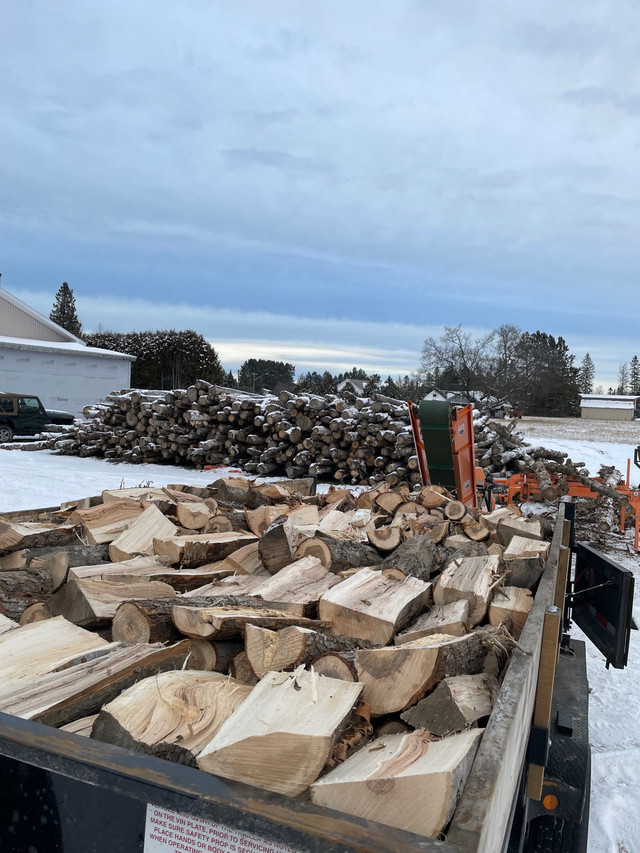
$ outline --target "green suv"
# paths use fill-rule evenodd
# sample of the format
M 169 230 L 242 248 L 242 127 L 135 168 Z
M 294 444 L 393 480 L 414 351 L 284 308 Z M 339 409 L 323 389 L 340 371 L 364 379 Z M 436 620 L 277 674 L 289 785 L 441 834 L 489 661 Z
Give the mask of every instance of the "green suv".
M 45 430 L 47 425 L 53 424 L 71 425 L 74 421 L 74 415 L 62 411 L 46 410 L 38 397 L 33 395 L 22 395 L 10 393 L 0 392 L 0 443 L 11 441 L 15 435 L 35 435 Z

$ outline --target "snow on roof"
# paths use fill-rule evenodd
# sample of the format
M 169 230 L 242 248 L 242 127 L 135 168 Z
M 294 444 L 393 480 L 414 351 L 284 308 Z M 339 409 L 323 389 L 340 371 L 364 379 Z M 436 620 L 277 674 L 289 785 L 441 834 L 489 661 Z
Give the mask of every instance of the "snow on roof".
M 580 394 L 581 400 L 608 400 L 606 401 L 616 400 L 627 401 L 640 399 L 640 395 L 636 395 L 596 394 Z
M 640 399 L 639 397 L 623 395 L 581 395 L 581 408 L 612 409 L 625 410 L 634 409 L 636 400 Z
M 15 338 L 4 336 L 0 336 L 0 346 L 11 347 L 19 349 L 39 350 L 42 351 L 74 353 L 78 355 L 83 355 L 91 357 L 111 357 L 134 361 L 136 357 L 128 354 L 100 348 L 88 347 L 82 342 L 74 343 L 43 341 L 28 339 Z

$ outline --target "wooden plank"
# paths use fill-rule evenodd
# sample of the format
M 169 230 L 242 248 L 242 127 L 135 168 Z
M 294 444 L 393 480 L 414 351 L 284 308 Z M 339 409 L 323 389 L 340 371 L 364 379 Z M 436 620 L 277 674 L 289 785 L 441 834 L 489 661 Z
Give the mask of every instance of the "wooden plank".
M 533 721 L 535 728 L 548 729 L 550 724 L 552 700 L 559 643 L 559 634 L 562 616 L 562 611 L 554 605 L 547 607 L 544 619 L 541 653 Z M 544 766 L 530 763 L 527 781 L 527 797 L 537 801 L 541 799 L 544 776 Z
M 502 849 L 527 744 L 534 704 L 542 641 L 542 630 L 546 608 L 554 599 L 564 509 L 561 505 L 558 516 L 559 520 L 545 570 L 540 581 L 536 597 L 519 642 L 519 647 L 514 652 L 472 769 L 447 835 L 449 841 L 475 853 L 494 853 Z
M 569 571 L 571 560 L 571 550 L 567 547 L 561 546 L 558 564 L 558 572 L 554 602 L 555 606 L 563 613 L 564 611 L 565 599 L 567 591 L 567 584 Z

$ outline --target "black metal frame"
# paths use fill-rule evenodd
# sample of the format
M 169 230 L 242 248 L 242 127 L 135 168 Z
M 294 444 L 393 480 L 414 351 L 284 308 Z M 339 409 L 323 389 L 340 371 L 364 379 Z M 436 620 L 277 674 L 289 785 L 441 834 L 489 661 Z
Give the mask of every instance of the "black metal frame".
M 634 587 L 633 573 L 586 544 L 578 544 L 576 551 L 575 576 L 571 598 L 571 617 L 606 658 L 607 667 L 624 668 L 627 662 L 630 640 Z

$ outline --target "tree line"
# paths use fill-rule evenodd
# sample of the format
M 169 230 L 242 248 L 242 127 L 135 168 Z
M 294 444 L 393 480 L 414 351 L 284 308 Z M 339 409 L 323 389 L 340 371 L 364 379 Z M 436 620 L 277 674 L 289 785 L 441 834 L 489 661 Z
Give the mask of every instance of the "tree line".
M 531 415 L 561 416 L 579 413 L 579 394 L 592 393 L 595 371 L 589 352 L 577 367 L 565 340 L 542 331 L 528 332 L 510 324 L 504 324 L 484 335 L 475 336 L 460 325 L 445 327 L 441 335 L 426 338 L 422 347 L 420 367 L 410 375 L 383 378 L 356 367 L 343 373 L 311 370 L 296 376 L 295 366 L 287 362 L 249 357 L 241 366 L 237 374 L 223 368 L 214 347 L 201 335 L 193 330 L 164 330 L 122 333 L 110 332 L 83 333 L 77 313 L 72 289 L 64 282 L 56 295 L 50 318 L 92 346 L 128 353 L 137 357 L 132 366 L 131 384 L 136 387 L 167 388 L 184 387 L 198 378 L 255 393 L 288 391 L 317 394 L 336 393 L 343 380 L 361 380 L 364 394 L 379 393 L 398 399 L 418 401 L 434 388 L 485 398 L 487 405 L 507 403 Z M 609 393 L 640 393 L 640 362 L 634 355 L 629 364 L 620 365 L 617 388 L 609 388 Z

